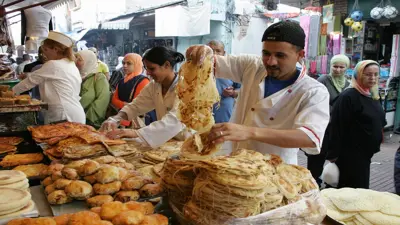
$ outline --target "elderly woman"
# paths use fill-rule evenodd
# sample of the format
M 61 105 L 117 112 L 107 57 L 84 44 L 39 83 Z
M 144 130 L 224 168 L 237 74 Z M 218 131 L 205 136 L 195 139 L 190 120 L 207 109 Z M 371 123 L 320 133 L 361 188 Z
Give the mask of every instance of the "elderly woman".
M 43 41 L 42 49 L 44 54 L 48 60 L 41 68 L 33 72 L 25 79 L 14 87 L 13 86 L 13 91 L 17 94 L 27 91 L 38 85 L 41 98 L 44 102 L 48 103 L 48 110 L 44 112 L 44 119 L 45 124 L 58 121 L 65 120 L 73 122 L 85 123 L 85 114 L 82 106 L 79 102 L 80 98 L 79 94 L 82 80 L 79 71 L 75 65 L 75 57 L 72 48 L 74 43 L 72 39 L 62 33 L 51 31 L 49 33 L 48 38 Z
M 379 100 L 378 84 L 380 68 L 377 62 L 370 60 L 366 60 L 358 63 L 354 70 L 354 74 L 352 79 L 351 88 L 346 89 L 337 99 L 331 113 L 331 118 L 329 130 L 328 148 L 327 159 L 336 163 L 339 168 L 340 174 L 338 187 L 364 188 L 369 189 L 370 165 L 371 159 L 375 153 L 379 152 L 383 137 L 382 133 L 383 129 L 386 124 L 385 115 Z
M 95 127 L 100 127 L 102 123 L 105 119 L 106 113 L 107 108 L 110 101 L 110 89 L 109 84 L 106 77 L 103 73 L 97 73 L 97 68 L 98 64 L 96 55 L 92 51 L 88 50 L 84 50 L 76 53 L 76 65 L 80 72 L 82 79 L 82 86 L 80 94 L 81 98 L 80 101 L 84 109 L 86 116 L 86 123 Z
M 330 97 L 330 102 L 329 100 L 331 110 L 334 102 L 341 92 L 348 87 L 350 83 L 346 80 L 345 73 L 348 68 L 350 64 L 349 58 L 345 55 L 336 55 L 332 57 L 330 64 L 330 71 L 329 75 L 323 75 L 317 80 L 324 85 L 327 89 L 329 93 Z M 323 170 L 323 166 L 325 162 L 326 152 L 326 145 L 328 137 L 329 126 L 328 128 L 323 143 L 320 154 L 316 155 L 307 155 L 308 160 L 307 163 L 307 167 L 311 172 L 314 178 L 320 186 L 322 181 L 318 178 L 321 176 Z

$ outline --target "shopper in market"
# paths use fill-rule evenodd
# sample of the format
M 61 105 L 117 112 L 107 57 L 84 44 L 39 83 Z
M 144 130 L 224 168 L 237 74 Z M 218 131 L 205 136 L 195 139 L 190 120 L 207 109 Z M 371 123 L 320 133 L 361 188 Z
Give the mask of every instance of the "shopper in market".
M 329 93 L 330 98 L 329 102 L 331 110 L 334 102 L 341 92 L 345 90 L 350 84 L 347 80 L 345 74 L 346 71 L 350 65 L 350 59 L 345 55 L 340 54 L 333 56 L 330 62 L 330 73 L 327 75 L 323 75 L 317 79 L 324 85 L 325 85 Z M 327 145 L 328 133 L 329 128 L 327 128 L 327 133 L 326 131 L 321 149 L 321 153 L 317 155 L 313 155 L 307 154 L 307 167 L 311 172 L 314 178 L 320 186 L 322 181 L 319 177 L 320 177 L 322 173 L 324 164 L 326 160 Z
M 369 189 L 370 167 L 371 159 L 375 153 L 380 152 L 380 146 L 383 140 L 383 129 L 386 124 L 385 114 L 380 103 L 378 87 L 380 68 L 377 62 L 370 60 L 366 60 L 358 63 L 354 69 L 351 87 L 342 92 L 334 104 L 331 115 L 331 119 L 328 132 L 329 135 L 327 147 L 328 145 L 327 159 L 337 164 L 340 174 L 338 187 L 365 188 Z
M 219 93 L 221 97 L 220 102 L 214 106 L 213 111 L 215 123 L 220 123 L 229 121 L 233 111 L 235 100 L 237 98 L 241 85 L 228 79 L 218 78 L 216 80 L 216 85 Z M 224 56 L 225 54 L 225 48 L 224 44 L 220 41 L 216 40 L 211 40 L 207 45 L 212 48 L 215 55 L 219 55 Z
M 108 105 L 110 101 L 110 87 L 108 82 L 106 76 L 102 73 L 97 72 L 97 57 L 92 51 L 88 50 L 82 50 L 76 54 L 76 65 L 80 72 L 82 79 L 82 85 L 80 94 L 81 98 L 80 101 L 83 107 L 86 114 L 86 123 L 95 127 L 99 128 L 104 121 L 106 116 L 106 112 Z
M 105 75 L 108 81 L 110 79 L 110 75 L 108 66 L 97 57 L 99 57 L 98 52 L 98 50 L 96 48 L 92 47 L 88 49 L 93 52 L 94 52 L 97 58 L 98 68 L 98 72 L 101 73 L 105 74 Z
M 180 53 L 165 47 L 155 47 L 144 54 L 143 60 L 148 76 L 154 78 L 131 103 L 124 106 L 120 112 L 115 116 L 109 118 L 101 127 L 101 131 L 108 131 L 107 135 L 111 138 L 120 138 L 124 137 L 131 138 L 139 138 L 145 143 L 152 147 L 161 145 L 174 137 L 178 139 L 183 140 L 186 135 L 182 132 L 185 126 L 180 122 L 176 116 L 176 110 L 178 102 L 175 90 L 178 80 L 178 76 L 174 71 L 175 65 L 184 61 L 184 56 Z M 158 120 L 149 125 L 138 130 L 128 129 L 118 129 L 121 120 L 131 120 L 139 115 L 152 111 L 155 108 Z
M 24 54 L 22 58 L 23 60 L 24 61 L 20 63 L 22 64 L 19 64 L 16 70 L 16 74 L 18 75 L 22 74 L 24 69 L 25 65 L 29 64 L 31 61 L 30 55 L 28 54 Z
M 85 113 L 79 101 L 80 99 L 79 94 L 82 80 L 79 71 L 74 63 L 75 59 L 72 47 L 74 42 L 70 37 L 58 32 L 50 31 L 47 39 L 43 41 L 42 49 L 44 54 L 48 60 L 40 69 L 33 72 L 25 79 L 15 86 L 13 90 L 17 95 L 38 85 L 42 101 L 48 103 L 48 110 L 44 112 L 44 116 L 45 124 L 58 121 L 65 120 L 73 122 L 85 123 Z
M 115 91 L 118 84 L 120 80 L 124 78 L 123 66 L 122 64 L 124 57 L 118 57 L 118 64 L 112 74 L 110 78 L 109 82 L 111 89 L 113 92 Z
M 273 24 L 266 29 L 262 38 L 262 57 L 247 55 L 235 56 L 231 55 L 225 56 L 216 56 L 216 76 L 232 80 L 241 84 L 241 94 L 236 104 L 234 113 L 231 119 L 231 123 L 221 123 L 213 126 L 209 138 L 218 144 L 227 141 L 233 141 L 233 149 L 241 148 L 252 149 L 264 153 L 271 153 L 279 155 L 286 163 L 297 164 L 297 153 L 300 148 L 308 154 L 319 154 L 321 145 L 326 127 L 329 121 L 329 94 L 325 86 L 307 75 L 305 66 L 298 64 L 304 59 L 305 34 L 298 22 L 287 20 Z

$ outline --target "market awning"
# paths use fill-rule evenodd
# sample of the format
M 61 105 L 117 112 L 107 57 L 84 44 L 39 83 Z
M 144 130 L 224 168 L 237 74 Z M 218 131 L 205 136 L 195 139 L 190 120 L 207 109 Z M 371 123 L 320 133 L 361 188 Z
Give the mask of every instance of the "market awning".
M 128 30 L 130 26 L 130 22 L 133 20 L 134 16 L 130 16 L 128 17 L 119 19 L 111 21 L 107 21 L 103 23 L 100 25 L 100 29 L 113 30 Z
M 77 31 L 65 32 L 64 34 L 68 35 L 70 37 L 74 40 L 76 41 L 80 41 L 91 29 L 84 29 Z

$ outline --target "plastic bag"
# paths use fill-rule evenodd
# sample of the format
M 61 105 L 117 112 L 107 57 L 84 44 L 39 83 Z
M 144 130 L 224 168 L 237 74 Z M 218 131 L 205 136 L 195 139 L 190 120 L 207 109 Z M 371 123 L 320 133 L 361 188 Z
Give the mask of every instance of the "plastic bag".
M 327 184 L 328 184 L 333 187 L 337 187 L 337 186 L 339 182 L 339 176 L 340 174 L 338 166 L 334 163 L 329 162 L 326 166 L 325 164 L 321 177 L 321 180 Z
M 294 203 L 269 211 L 258 215 L 245 218 L 235 219 L 232 220 L 225 224 L 234 225 L 290 225 L 297 224 L 295 225 L 316 224 L 320 224 L 326 216 L 326 208 L 322 202 L 320 198 L 320 194 L 319 190 L 313 190 L 302 195 L 301 194 L 302 199 Z

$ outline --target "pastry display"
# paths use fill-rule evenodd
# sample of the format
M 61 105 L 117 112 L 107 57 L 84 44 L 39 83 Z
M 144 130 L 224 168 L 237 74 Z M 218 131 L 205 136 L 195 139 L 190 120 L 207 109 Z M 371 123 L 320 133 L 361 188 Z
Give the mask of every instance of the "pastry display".
M 75 199 L 82 200 L 86 199 L 92 196 L 93 194 L 93 187 L 88 183 L 84 181 L 75 180 L 69 183 L 65 188 L 65 193 L 70 197 Z
M 0 187 L 0 219 L 6 218 L 10 218 L 18 216 L 24 213 L 32 211 L 34 207 L 34 204 L 31 199 L 31 195 L 28 191 L 19 189 L 9 188 Z
M 39 164 L 33 164 L 17 166 L 18 167 L 13 168 L 13 170 L 21 171 L 21 172 L 25 173 L 28 178 L 39 177 L 42 172 L 48 169 L 48 165 L 46 165 L 41 163 Z
M 20 137 L 14 137 L 10 136 L 12 137 L 0 137 L 0 144 L 13 145 L 15 146 L 19 144 L 24 141 L 24 139 Z
M 140 197 L 140 195 L 138 191 L 118 191 L 114 196 L 114 200 L 117 201 L 124 202 L 135 201 L 139 199 Z
M 23 190 L 28 190 L 29 186 L 29 181 L 24 173 L 20 171 L 14 170 L 0 170 L 0 188 L 9 188 Z
M 114 201 L 114 198 L 110 195 L 98 195 L 87 199 L 86 202 L 87 203 L 89 207 L 97 207 L 101 206 L 105 203 Z

